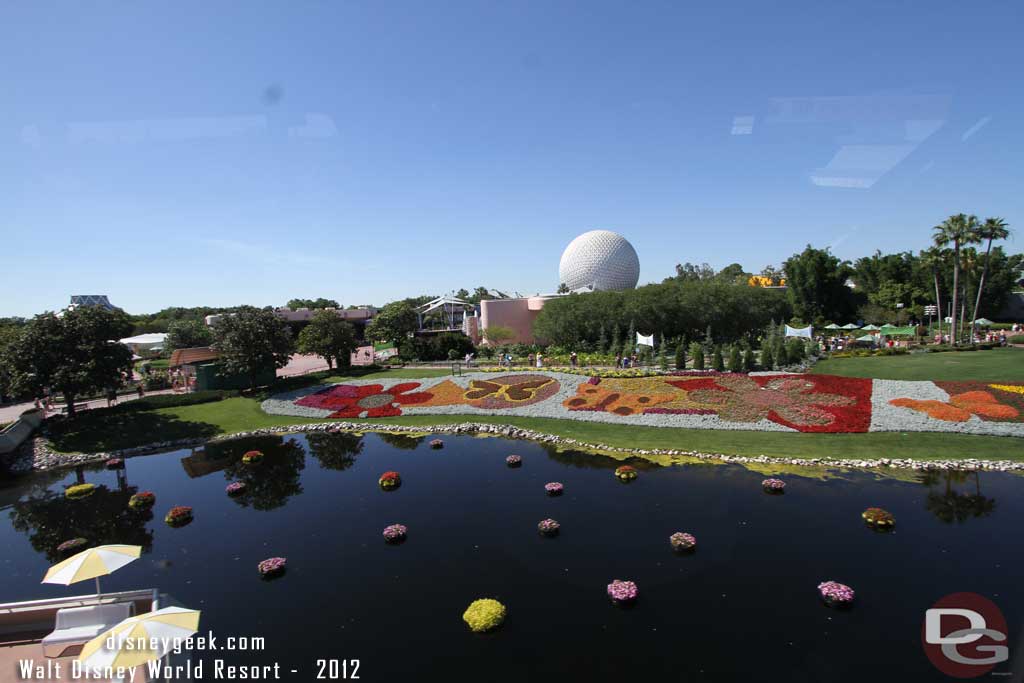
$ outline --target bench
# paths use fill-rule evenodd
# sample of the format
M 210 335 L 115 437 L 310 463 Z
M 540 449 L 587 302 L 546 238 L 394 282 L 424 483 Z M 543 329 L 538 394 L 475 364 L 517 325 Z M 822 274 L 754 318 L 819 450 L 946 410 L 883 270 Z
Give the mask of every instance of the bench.
M 134 614 L 134 603 L 123 602 L 82 607 L 59 609 L 56 615 L 55 630 L 42 639 L 41 643 L 45 657 L 58 657 L 70 646 L 84 644 Z

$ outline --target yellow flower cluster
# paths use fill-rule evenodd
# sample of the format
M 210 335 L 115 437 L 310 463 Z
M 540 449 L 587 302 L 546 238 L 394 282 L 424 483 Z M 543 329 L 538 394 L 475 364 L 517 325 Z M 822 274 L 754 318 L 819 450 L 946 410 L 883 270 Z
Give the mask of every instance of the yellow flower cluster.
M 69 486 L 65 491 L 65 496 L 69 499 L 77 499 L 86 497 L 92 494 L 95 490 L 95 485 L 90 483 Z
M 1024 394 L 1024 385 L 1013 385 L 993 384 L 989 384 L 990 387 L 998 390 L 1013 393 Z
M 496 600 L 488 598 L 473 601 L 462 615 L 464 620 L 473 632 L 483 632 L 498 627 L 504 620 L 506 613 L 505 605 Z

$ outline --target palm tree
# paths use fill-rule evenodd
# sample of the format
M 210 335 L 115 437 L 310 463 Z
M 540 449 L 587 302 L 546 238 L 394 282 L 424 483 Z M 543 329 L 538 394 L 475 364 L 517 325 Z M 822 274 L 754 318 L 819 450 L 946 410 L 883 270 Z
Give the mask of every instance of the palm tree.
M 982 273 L 979 281 L 975 305 L 972 317 L 972 324 L 977 319 L 985 281 L 989 267 L 992 241 L 1007 239 L 1011 233 L 1007 224 L 1002 218 L 994 217 L 985 219 L 984 223 L 977 228 L 978 241 L 986 241 L 986 249 Z
M 978 220 L 976 216 L 961 213 L 949 217 L 941 224 L 933 228 L 933 237 L 936 247 L 943 247 L 953 244 L 953 284 L 950 338 L 953 345 L 957 344 L 957 336 L 956 321 L 959 296 L 960 250 L 962 245 L 977 242 L 977 234 Z

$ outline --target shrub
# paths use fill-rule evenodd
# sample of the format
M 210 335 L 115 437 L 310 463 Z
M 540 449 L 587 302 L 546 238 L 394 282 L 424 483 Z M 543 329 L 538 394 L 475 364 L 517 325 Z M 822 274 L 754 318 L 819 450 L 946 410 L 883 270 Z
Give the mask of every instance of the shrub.
M 144 380 L 144 388 L 148 391 L 161 390 L 170 388 L 171 384 L 168 375 L 165 373 L 150 373 Z
M 692 367 L 696 370 L 705 370 L 705 364 L 704 351 L 702 345 L 697 342 L 692 342 L 690 349 L 690 355 L 692 359 Z
M 766 343 L 761 347 L 760 360 L 760 365 L 765 370 L 770 370 L 774 369 L 775 361 L 770 344 Z
M 744 350 L 742 365 L 744 372 L 750 372 L 754 370 L 756 366 L 756 364 L 753 350 L 749 347 Z
M 713 350 L 712 361 L 712 369 L 717 372 L 722 372 L 725 370 L 725 366 L 721 348 L 720 346 L 716 345 Z
M 1010 344 L 1024 344 L 1024 335 L 1014 335 L 1007 338 L 1007 342 Z
M 65 491 L 66 498 L 74 500 L 77 499 L 81 499 L 90 496 L 95 492 L 96 486 L 90 483 L 71 485 Z
M 686 369 L 686 354 L 685 341 L 678 343 L 675 352 L 675 365 L 677 370 L 682 370 Z
M 730 347 L 728 366 L 728 371 L 736 373 L 743 371 L 743 363 L 741 353 L 739 347 L 735 344 Z
M 504 605 L 495 599 L 479 599 L 472 602 L 463 614 L 463 619 L 473 632 L 484 632 L 496 628 L 502 624 L 506 615 L 507 611 Z
M 798 338 L 791 338 L 785 343 L 787 363 L 796 363 L 805 359 L 806 355 L 806 348 L 804 342 Z

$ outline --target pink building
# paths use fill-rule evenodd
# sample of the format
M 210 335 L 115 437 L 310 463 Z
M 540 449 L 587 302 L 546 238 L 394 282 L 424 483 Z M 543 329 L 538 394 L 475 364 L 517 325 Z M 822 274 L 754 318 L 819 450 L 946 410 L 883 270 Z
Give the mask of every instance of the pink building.
M 516 334 L 513 338 L 502 343 L 534 343 L 533 324 L 543 307 L 545 302 L 555 297 L 550 295 L 546 296 L 537 296 L 511 299 L 500 299 L 484 300 L 480 302 L 481 313 L 479 327 L 485 339 L 487 328 L 493 326 L 507 327 Z

